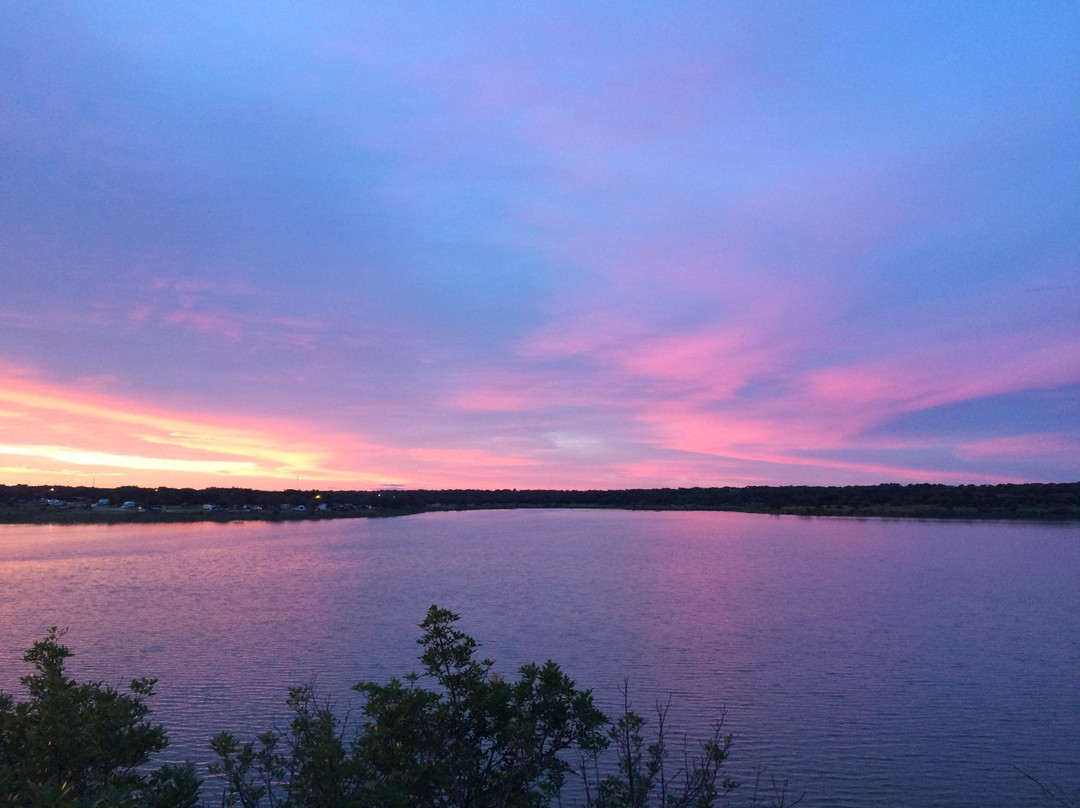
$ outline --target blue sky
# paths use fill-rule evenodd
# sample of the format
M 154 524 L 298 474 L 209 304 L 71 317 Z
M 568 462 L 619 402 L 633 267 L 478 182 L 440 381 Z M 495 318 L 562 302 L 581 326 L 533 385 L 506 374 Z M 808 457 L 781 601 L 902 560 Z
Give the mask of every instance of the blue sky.
M 1080 9 L 1072 3 L 418 4 L 43 4 L 0 8 L 0 481 L 222 485 L 354 487 L 605 487 L 811 483 L 1060 481 L 1080 479 L 1080 59 L 1075 43 Z

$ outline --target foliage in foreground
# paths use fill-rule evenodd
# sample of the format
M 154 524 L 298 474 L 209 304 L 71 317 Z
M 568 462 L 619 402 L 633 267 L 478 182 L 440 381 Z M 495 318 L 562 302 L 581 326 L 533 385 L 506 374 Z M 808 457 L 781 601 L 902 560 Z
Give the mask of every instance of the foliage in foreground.
M 162 766 L 148 775 L 144 772 L 151 755 L 165 748 L 167 741 L 162 725 L 149 723 L 146 701 L 153 693 L 155 679 L 133 679 L 127 694 L 100 683 L 78 683 L 65 674 L 65 661 L 71 654 L 55 628 L 29 649 L 23 659 L 33 664 L 35 672 L 20 679 L 30 698 L 17 704 L 9 694 L 0 693 L 0 797 L 6 805 L 63 808 L 141 806 L 149 808 L 189 808 L 196 804 L 199 785 L 192 766 Z
M 665 735 L 666 708 L 658 705 L 656 730 L 650 743 L 643 738 L 645 719 L 631 711 L 625 692 L 623 713 L 613 722 L 595 707 L 590 690 L 579 690 L 554 662 L 523 666 L 513 683 L 492 672 L 492 660 L 476 658 L 477 642 L 454 627 L 459 616 L 432 605 L 421 627 L 423 675 L 411 674 L 384 684 L 361 682 L 354 688 L 365 697 L 360 720 L 354 724 L 317 699 L 311 687 L 292 688 L 287 702 L 293 713 L 288 729 L 267 731 L 252 742 L 241 742 L 226 732 L 210 741 L 217 760 L 209 769 L 221 791 L 221 806 L 285 808 L 533 808 L 570 802 L 563 787 L 573 778 L 577 802 L 589 808 L 707 808 L 721 803 L 737 786 L 723 771 L 732 743 L 720 723 L 695 752 L 681 750 L 674 764 Z M 35 671 L 21 680 L 30 697 L 20 704 L 0 693 L 0 801 L 7 805 L 58 808 L 197 808 L 202 784 L 192 765 L 149 767 L 150 758 L 168 744 L 162 726 L 147 720 L 155 680 L 136 679 L 125 693 L 99 683 L 79 683 L 65 675 L 64 664 L 70 653 L 55 629 L 25 654 Z M 782 788 L 771 796 L 774 806 L 785 803 Z M 750 796 L 751 805 L 759 804 L 757 787 Z

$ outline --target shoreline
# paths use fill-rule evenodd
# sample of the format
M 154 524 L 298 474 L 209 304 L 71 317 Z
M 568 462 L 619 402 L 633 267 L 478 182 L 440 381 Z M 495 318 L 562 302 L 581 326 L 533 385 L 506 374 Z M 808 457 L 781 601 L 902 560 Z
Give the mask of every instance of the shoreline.
M 343 513 L 309 513 L 287 514 L 252 512 L 195 513 L 183 512 L 145 512 L 49 511 L 9 513 L 7 508 L 0 507 L 0 526 L 9 525 L 75 526 L 87 525 L 182 524 L 207 523 L 224 524 L 236 522 L 303 523 L 349 519 L 381 519 L 433 513 L 521 510 L 606 510 L 697 513 L 714 512 L 814 518 L 927 520 L 941 521 L 1069 523 L 1080 522 L 1080 513 L 1059 514 L 1055 513 L 992 511 L 981 512 L 968 509 L 920 508 L 895 509 L 881 508 L 848 509 L 791 507 L 776 509 L 760 509 L 725 507 L 558 505 L 553 504 L 456 507 L 429 507 Z
M 351 518 L 383 518 L 432 512 L 550 508 L 670 511 L 709 511 L 822 517 L 1061 522 L 1080 521 L 1080 482 L 950 486 L 920 483 L 905 485 L 890 483 L 868 486 L 772 486 L 598 490 L 483 489 L 344 491 L 288 489 L 282 492 L 235 488 L 179 489 L 128 486 L 106 489 L 92 487 L 0 485 L 0 524 L 119 524 L 254 521 L 287 522 Z

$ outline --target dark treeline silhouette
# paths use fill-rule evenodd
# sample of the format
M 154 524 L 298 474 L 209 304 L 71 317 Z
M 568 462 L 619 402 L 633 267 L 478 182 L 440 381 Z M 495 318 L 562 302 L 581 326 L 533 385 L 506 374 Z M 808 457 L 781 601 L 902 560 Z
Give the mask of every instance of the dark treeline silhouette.
M 610 490 L 562 490 L 498 489 L 342 491 L 303 490 L 267 491 L 243 488 L 173 488 L 0 485 L 0 522 L 120 521 L 125 520 L 167 521 L 246 518 L 283 519 L 390 515 L 432 510 L 527 508 L 602 508 L 656 510 L 724 510 L 773 514 L 988 519 L 1080 519 L 1080 486 L 1079 482 L 990 485 L 890 484 L 836 487 L 794 486 L 708 487 Z M 109 505 L 95 505 L 106 498 Z

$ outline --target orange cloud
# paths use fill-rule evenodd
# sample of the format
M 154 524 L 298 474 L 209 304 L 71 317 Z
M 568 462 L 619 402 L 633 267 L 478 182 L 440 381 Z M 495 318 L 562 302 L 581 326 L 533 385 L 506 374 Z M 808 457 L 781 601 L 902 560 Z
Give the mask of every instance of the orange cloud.
M 45 481 L 57 475 L 72 478 L 108 477 L 118 482 L 150 485 L 291 487 L 297 483 L 329 488 L 372 488 L 388 486 L 449 487 L 464 485 L 495 487 L 507 483 L 507 473 L 536 466 L 535 458 L 487 449 L 438 446 L 393 446 L 350 433 L 334 434 L 322 432 L 301 421 L 261 418 L 249 414 L 191 415 L 153 408 L 132 400 L 0 375 L 0 405 L 8 423 L 0 427 L 0 455 L 20 460 L 0 470 L 9 481 Z
M 202 480 L 202 484 L 237 484 L 233 477 L 272 485 L 299 477 L 308 480 L 350 480 L 357 486 L 378 480 L 362 470 L 334 468 L 334 437 L 320 435 L 300 424 L 249 417 L 193 417 L 147 407 L 125 399 L 10 377 L 0 380 L 0 402 L 14 425 L 7 428 L 0 454 L 34 459 L 52 473 L 80 471 L 87 477 L 122 469 L 135 478 L 163 485 L 163 474 L 175 474 Z M 248 424 L 243 428 L 233 427 L 232 423 Z

